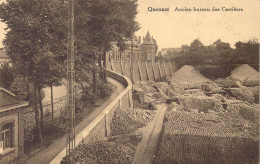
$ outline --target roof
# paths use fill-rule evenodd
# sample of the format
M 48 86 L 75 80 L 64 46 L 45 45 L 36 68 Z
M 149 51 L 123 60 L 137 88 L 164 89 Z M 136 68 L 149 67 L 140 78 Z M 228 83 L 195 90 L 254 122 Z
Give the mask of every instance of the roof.
M 27 106 L 30 104 L 27 102 L 23 101 L 19 101 L 15 99 L 15 95 L 7 90 L 3 88 L 0 88 L 0 112 L 4 112 L 3 111 L 15 109 L 19 107 Z
M 8 57 L 3 49 L 4 48 L 0 48 L 0 58 L 9 59 L 11 58 L 9 57 Z
M 143 38 L 143 43 L 141 44 L 146 45 L 154 45 L 154 43 L 153 39 L 150 34 L 149 31 L 148 31 L 144 39 Z

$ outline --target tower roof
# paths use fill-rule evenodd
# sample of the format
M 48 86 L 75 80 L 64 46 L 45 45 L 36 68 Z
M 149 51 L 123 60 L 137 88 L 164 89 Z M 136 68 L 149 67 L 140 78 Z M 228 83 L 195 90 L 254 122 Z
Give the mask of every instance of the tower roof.
M 144 39 L 143 38 L 143 43 L 141 44 L 147 44 L 145 45 L 149 44 L 147 45 L 153 45 L 154 43 L 152 38 L 149 32 L 150 31 L 148 31 Z

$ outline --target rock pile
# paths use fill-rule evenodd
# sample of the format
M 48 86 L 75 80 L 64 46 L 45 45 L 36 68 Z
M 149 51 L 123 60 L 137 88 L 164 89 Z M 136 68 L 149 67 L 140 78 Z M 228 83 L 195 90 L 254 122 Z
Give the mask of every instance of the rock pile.
M 135 150 L 135 146 L 130 143 L 123 144 L 123 143 L 112 142 L 102 141 L 98 141 L 100 142 L 96 142 L 87 144 L 83 144 L 78 147 L 75 150 L 74 157 L 74 161 L 73 163 L 100 163 L 104 164 L 119 163 L 130 163 L 132 160 L 134 156 Z
M 250 112 L 245 108 L 238 108 L 238 110 L 231 109 L 227 112 L 196 113 L 181 111 L 170 111 L 166 113 L 166 119 L 163 132 L 160 140 L 161 140 L 154 162 L 158 164 L 171 163 L 257 163 L 259 157 L 258 134 L 259 136 L 258 127 L 258 122 L 250 120 L 255 118 L 254 112 L 250 111 Z
M 248 86 L 258 86 L 259 84 L 259 72 L 258 72 L 247 64 L 244 64 L 237 67 L 232 71 L 230 77 L 229 75 L 228 79 L 231 79 L 235 81 L 240 81 L 243 85 Z
M 140 128 L 152 120 L 154 116 L 155 112 L 156 111 L 151 110 L 139 109 L 117 109 L 114 114 L 111 125 L 111 135 L 117 135 L 130 133 L 134 132 L 139 128 Z
M 190 94 L 186 95 L 183 95 L 178 97 L 178 102 L 179 102 L 181 106 L 183 106 L 184 111 L 190 111 L 188 112 L 194 111 L 207 113 L 210 110 L 220 112 L 218 111 L 223 111 L 225 110 L 222 105 L 224 100 L 224 98 L 219 95 L 218 96 L 216 95 L 210 97 L 208 96 L 201 96 Z
M 185 82 L 192 83 L 200 83 L 207 82 L 211 81 L 199 73 L 199 71 L 195 70 L 193 66 L 186 65 L 184 66 L 172 75 L 172 78 L 170 80 L 171 82 L 176 83 L 181 83 Z
M 196 113 L 176 111 L 170 111 L 165 115 L 168 121 L 165 126 L 165 133 L 186 134 L 200 135 L 219 136 L 234 137 L 251 138 L 257 141 L 259 132 L 258 131 L 258 125 L 255 121 L 251 121 L 256 117 L 253 113 L 251 108 L 251 113 L 244 107 L 235 107 L 239 109 L 235 111 L 232 110 L 228 112 L 222 112 L 200 113 Z M 243 112 L 244 117 L 240 116 Z

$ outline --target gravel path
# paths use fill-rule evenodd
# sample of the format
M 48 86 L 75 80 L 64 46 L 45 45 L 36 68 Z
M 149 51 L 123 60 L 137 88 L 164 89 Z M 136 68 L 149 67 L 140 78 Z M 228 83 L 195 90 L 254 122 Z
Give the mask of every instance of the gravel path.
M 55 140 L 52 144 L 35 155 L 36 156 L 31 157 L 25 161 L 19 161 L 19 164 L 42 164 L 46 164 L 50 162 L 61 150 L 63 150 L 66 144 L 66 135 L 62 137 Z M 115 80 L 109 77 L 108 76 L 108 81 L 114 85 L 118 87 L 117 88 L 110 97 L 107 101 L 106 101 L 100 106 L 95 109 L 94 110 L 90 115 L 90 116 L 86 118 L 78 124 L 75 128 L 76 134 L 77 134 L 87 126 L 91 121 L 95 119 L 98 114 L 103 111 L 103 110 L 110 102 L 114 100 L 114 98 L 120 94 L 124 89 L 125 88 L 122 84 Z
M 156 112 L 154 119 L 143 128 L 142 129 L 142 139 L 140 143 L 138 144 L 132 164 L 151 164 L 153 160 L 155 154 L 156 148 L 157 150 L 157 145 L 162 127 L 165 113 L 167 109 L 167 105 L 165 104 L 157 104 L 156 106 L 158 110 Z

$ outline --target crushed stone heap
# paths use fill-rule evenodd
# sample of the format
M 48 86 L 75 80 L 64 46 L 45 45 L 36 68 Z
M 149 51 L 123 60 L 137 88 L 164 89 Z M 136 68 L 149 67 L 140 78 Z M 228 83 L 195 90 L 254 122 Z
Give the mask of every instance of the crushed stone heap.
M 171 82 L 176 83 L 186 82 L 191 83 L 199 83 L 210 82 L 210 80 L 205 77 L 201 74 L 200 73 L 199 71 L 195 70 L 193 66 L 188 65 L 184 65 L 183 67 L 173 74 L 171 79 L 170 80 Z
M 235 68 L 231 73 L 231 75 L 226 79 L 230 79 L 241 82 L 243 85 L 250 86 L 258 86 L 259 84 L 259 72 L 258 72 L 253 68 L 247 64 L 242 64 Z

